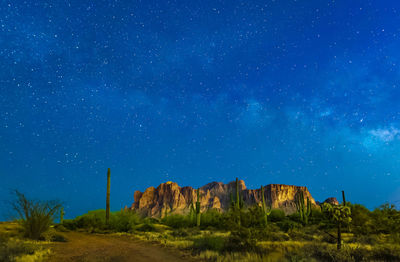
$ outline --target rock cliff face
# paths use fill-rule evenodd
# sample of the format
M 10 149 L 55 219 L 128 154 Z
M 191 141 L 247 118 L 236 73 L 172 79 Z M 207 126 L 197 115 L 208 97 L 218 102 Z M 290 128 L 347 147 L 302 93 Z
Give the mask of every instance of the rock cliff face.
M 134 194 L 134 202 L 130 208 L 143 215 L 154 217 L 161 217 L 168 213 L 187 214 L 190 210 L 190 204 L 196 202 L 197 198 L 195 189 L 188 187 L 180 187 L 177 183 L 171 182 L 161 183 L 157 188 L 151 187 L 147 188 L 144 192 L 136 191 Z M 317 204 L 306 187 L 298 186 L 275 184 L 271 184 L 264 187 L 265 198 L 268 204 L 275 208 L 282 209 L 285 213 L 290 214 L 296 211 L 294 197 L 297 192 L 303 192 L 305 200 L 308 197 L 313 205 Z M 223 212 L 228 210 L 231 201 L 231 197 L 235 197 L 235 182 L 224 184 L 220 182 L 212 182 L 200 188 L 200 200 L 202 212 L 209 209 L 215 209 Z M 261 189 L 247 189 L 243 180 L 239 180 L 239 188 L 240 194 L 247 207 L 261 202 Z

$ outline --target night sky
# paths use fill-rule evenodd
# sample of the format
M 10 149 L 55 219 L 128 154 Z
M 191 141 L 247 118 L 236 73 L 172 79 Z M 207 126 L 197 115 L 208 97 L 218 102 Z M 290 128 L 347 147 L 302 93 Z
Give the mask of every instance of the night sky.
M 62 200 L 66 207 L 66 216 L 70 218 L 88 211 L 105 207 L 106 176 L 107 168 L 111 168 L 111 197 L 112 211 L 133 203 L 133 192 L 171 180 L 182 186 L 198 187 L 212 181 L 230 182 L 239 176 L 251 188 L 271 183 L 306 185 L 315 199 L 321 201 L 330 196 L 340 197 L 340 191 L 345 190 L 347 200 L 363 204 L 372 209 L 386 202 L 400 204 L 400 5 L 397 1 L 346 0 L 328 1 L 313 0 L 276 1 L 151 1 L 100 1 L 5 1 L 0 2 L 0 199 L 3 203 L 10 200 L 10 190 L 17 189 L 33 198 Z

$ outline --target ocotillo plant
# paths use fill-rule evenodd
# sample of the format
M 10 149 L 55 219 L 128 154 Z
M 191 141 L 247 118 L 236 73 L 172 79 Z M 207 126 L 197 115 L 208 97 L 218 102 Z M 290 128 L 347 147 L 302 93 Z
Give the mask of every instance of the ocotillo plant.
M 106 224 L 109 224 L 110 212 L 110 168 L 108 168 L 107 177 L 107 185 L 106 202 Z
M 265 225 L 267 225 L 268 221 L 268 217 L 271 213 L 271 206 L 269 206 L 267 207 L 266 205 L 264 193 L 264 188 L 265 187 L 261 186 L 261 190 L 262 206 L 262 210 L 264 215 Z
M 197 195 L 196 208 L 195 213 L 196 211 L 196 224 L 198 228 L 200 225 L 201 218 L 200 203 L 200 189 L 197 189 Z
M 65 214 L 63 206 L 60 210 L 60 224 L 63 224 L 64 216 Z
M 295 196 L 295 202 L 296 208 L 300 216 L 301 221 L 303 221 L 306 225 L 308 222 L 308 217 L 310 216 L 311 212 L 311 202 L 307 196 L 307 201 L 305 205 L 304 198 L 304 193 L 302 192 L 298 192 Z

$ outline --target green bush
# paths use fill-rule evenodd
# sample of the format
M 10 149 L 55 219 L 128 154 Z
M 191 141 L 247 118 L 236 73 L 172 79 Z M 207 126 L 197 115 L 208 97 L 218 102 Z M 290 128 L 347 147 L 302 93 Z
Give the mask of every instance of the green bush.
M 84 229 L 89 231 L 92 232 L 99 230 L 106 230 L 107 228 L 105 218 L 105 210 L 93 210 L 95 211 L 90 211 L 86 214 L 79 216 L 72 220 L 65 220 L 63 224 L 66 228 L 73 230 L 78 229 Z
M 195 250 L 202 251 L 208 250 L 219 251 L 223 250 L 223 249 L 225 245 L 225 241 L 223 237 L 213 236 L 210 234 L 208 234 L 204 236 L 203 237 L 194 239 L 193 247 Z
M 181 228 L 185 228 L 189 227 L 193 225 L 192 220 L 191 222 L 188 216 L 186 216 L 177 214 L 173 214 L 163 218 L 161 221 L 163 224 L 176 229 Z
M 134 228 L 136 231 L 145 232 L 153 232 L 157 231 L 155 225 L 147 221 L 145 221 L 145 223 L 138 225 Z
M 285 220 L 286 216 L 283 210 L 279 209 L 273 209 L 272 208 L 271 213 L 268 218 L 270 220 L 268 221 L 275 222 L 279 222 Z
M 288 233 L 291 240 L 300 241 L 309 241 L 314 240 L 314 238 L 312 234 L 308 234 L 299 230 L 294 230 Z
M 225 251 L 232 252 L 244 252 L 257 251 L 257 238 L 259 233 L 260 232 L 252 228 L 251 228 L 240 227 L 233 231 L 232 231 L 230 235 L 225 243 L 224 248 Z
M 39 248 L 39 247 L 33 244 L 29 243 L 25 243 L 21 241 L 11 240 L 8 241 L 3 239 L 0 243 L 0 261 L 5 262 L 13 262 L 15 261 L 17 257 L 24 255 L 30 255 L 35 253 Z
M 398 232 L 400 232 L 400 211 L 396 210 L 395 206 L 394 205 L 384 204 L 372 212 L 371 216 L 373 220 L 373 224 L 372 226 L 375 232 L 378 233 L 383 233 L 388 234 Z
M 109 227 L 112 230 L 118 232 L 130 232 L 134 229 L 136 225 L 142 223 L 142 219 L 135 212 L 131 211 L 127 210 L 129 211 L 119 211 L 111 214 L 110 218 Z
M 287 219 L 286 219 L 283 221 L 277 222 L 277 224 L 282 231 L 287 232 L 291 231 L 291 230 L 300 228 L 303 226 L 298 222 L 297 222 Z
M 172 236 L 175 237 L 185 237 L 189 236 L 189 234 L 187 230 L 182 228 L 178 228 L 180 229 L 173 230 L 171 233 Z
M 378 245 L 373 248 L 372 253 L 372 259 L 370 260 L 387 261 L 400 261 L 400 246 L 396 245 L 382 244 L 383 245 Z
M 224 217 L 224 215 L 218 211 L 216 210 L 207 210 L 207 211 L 201 214 L 201 227 L 204 228 L 208 227 L 212 227 L 216 228 L 221 229 L 225 228 Z

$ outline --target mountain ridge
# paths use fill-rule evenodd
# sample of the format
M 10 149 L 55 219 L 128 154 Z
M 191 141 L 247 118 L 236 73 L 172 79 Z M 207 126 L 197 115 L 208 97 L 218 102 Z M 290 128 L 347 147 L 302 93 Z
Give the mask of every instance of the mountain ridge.
M 153 217 L 163 217 L 165 213 L 184 214 L 189 213 L 191 203 L 196 202 L 197 198 L 195 189 L 189 186 L 180 187 L 177 183 L 169 181 L 161 184 L 156 188 L 152 187 L 147 188 L 144 192 L 138 191 L 134 191 L 134 201 L 130 208 L 136 211 L 141 215 Z M 295 199 L 295 195 L 299 192 L 303 192 L 305 200 L 308 196 L 313 206 L 317 206 L 317 202 L 314 199 L 306 186 L 301 186 L 278 184 L 269 184 L 264 186 L 264 194 L 267 204 L 276 209 L 282 209 L 287 215 L 296 212 Z M 199 188 L 200 190 L 200 206 L 202 212 L 210 209 L 214 209 L 225 213 L 229 208 L 231 201 L 231 196 L 235 194 L 236 190 L 236 183 L 233 181 L 226 184 L 219 182 L 211 182 Z M 240 194 L 246 206 L 250 206 L 261 203 L 261 189 L 247 189 L 244 180 L 238 180 L 238 185 Z

